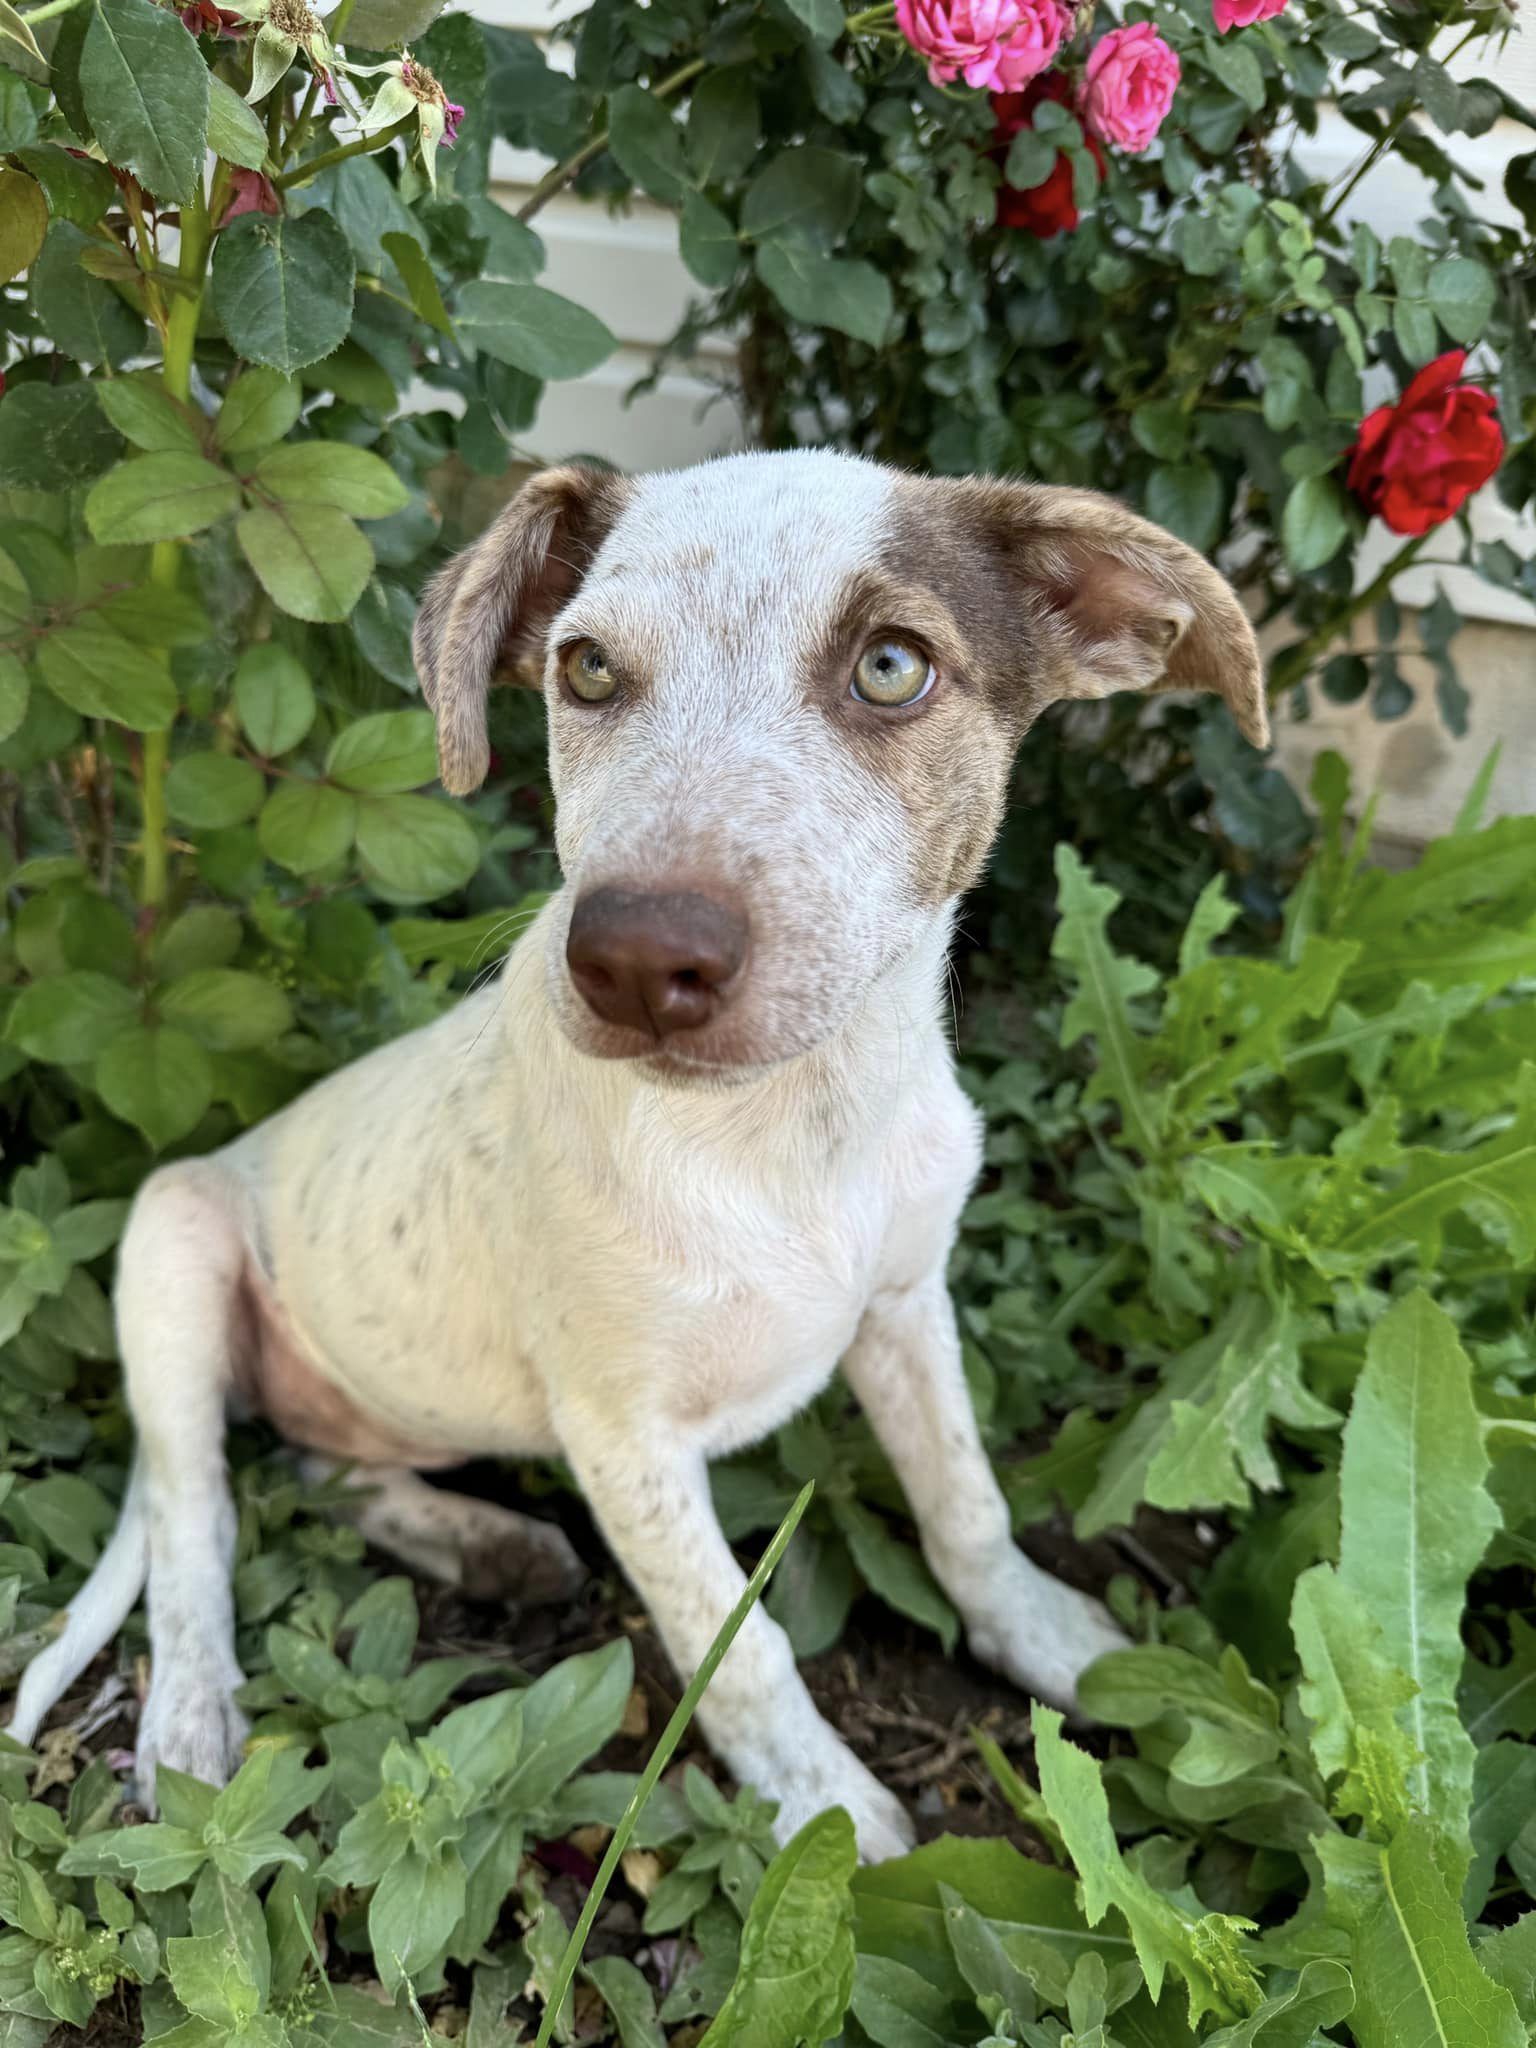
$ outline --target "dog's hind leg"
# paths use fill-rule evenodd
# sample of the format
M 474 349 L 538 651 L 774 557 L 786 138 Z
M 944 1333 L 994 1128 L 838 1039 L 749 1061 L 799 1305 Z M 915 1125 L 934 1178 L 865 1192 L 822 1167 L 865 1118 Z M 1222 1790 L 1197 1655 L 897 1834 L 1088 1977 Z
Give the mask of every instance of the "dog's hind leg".
M 586 1569 L 560 1528 L 499 1505 L 431 1485 L 414 1471 L 399 1467 L 358 1467 L 349 1478 L 359 1497 L 347 1512 L 367 1541 L 425 1576 L 455 1588 L 471 1599 L 532 1606 L 571 1599 L 587 1578 Z M 310 1455 L 301 1462 L 306 1476 L 317 1480 L 336 1470 L 335 1460 Z
M 148 1609 L 152 1671 L 137 1741 L 140 1797 L 152 1805 L 155 1769 L 162 1764 L 220 1785 L 238 1768 L 246 1725 L 233 1697 L 243 1678 L 236 1659 L 231 1576 L 237 1522 L 224 1460 L 225 1415 L 241 1311 L 241 1276 L 248 1253 L 236 1189 L 223 1169 L 209 1161 L 172 1164 L 151 1176 L 136 1199 L 120 1250 L 116 1294 L 118 1332 L 130 1405 L 137 1428 L 148 1530 Z

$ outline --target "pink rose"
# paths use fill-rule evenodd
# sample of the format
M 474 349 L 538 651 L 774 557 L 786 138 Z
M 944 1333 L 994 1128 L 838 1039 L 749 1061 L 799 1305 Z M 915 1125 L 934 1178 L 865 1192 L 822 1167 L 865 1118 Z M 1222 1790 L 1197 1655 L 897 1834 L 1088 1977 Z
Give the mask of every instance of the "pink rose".
M 1284 11 L 1288 0 L 1213 0 L 1213 15 L 1216 28 L 1223 35 L 1235 27 L 1246 27 L 1260 21 L 1272 18 Z
M 1094 47 L 1086 68 L 1081 104 L 1086 127 L 1101 139 L 1133 154 L 1142 152 L 1151 144 L 1170 108 L 1181 74 L 1178 56 L 1149 23 L 1141 22 L 1110 31 Z
M 1073 25 L 1073 9 L 1062 0 L 896 0 L 897 23 L 909 43 L 928 60 L 929 77 L 936 83 L 947 83 L 959 75 L 972 87 L 1006 91 L 1015 90 L 1048 68 Z

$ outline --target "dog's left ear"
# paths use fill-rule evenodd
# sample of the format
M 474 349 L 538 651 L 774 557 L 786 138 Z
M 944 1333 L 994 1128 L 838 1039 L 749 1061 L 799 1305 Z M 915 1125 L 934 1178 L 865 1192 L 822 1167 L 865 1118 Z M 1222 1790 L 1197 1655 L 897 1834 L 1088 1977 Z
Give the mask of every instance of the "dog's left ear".
M 1003 556 L 1005 572 L 1027 609 L 1041 692 L 1045 698 L 1100 698 L 1121 690 L 1207 689 L 1222 696 L 1245 737 L 1258 748 L 1268 745 L 1269 729 L 1262 666 L 1252 625 L 1227 580 L 1188 545 L 1099 493 L 1027 484 L 981 485 L 990 540 Z
M 626 486 L 616 473 L 574 465 L 544 471 L 530 478 L 478 541 L 455 556 L 425 587 L 413 631 L 413 655 L 424 696 L 436 715 L 440 774 L 445 788 L 454 795 L 471 794 L 483 781 L 489 765 L 485 696 L 493 685 L 542 680 L 531 668 L 542 659 L 548 625 L 574 592 L 620 512 Z

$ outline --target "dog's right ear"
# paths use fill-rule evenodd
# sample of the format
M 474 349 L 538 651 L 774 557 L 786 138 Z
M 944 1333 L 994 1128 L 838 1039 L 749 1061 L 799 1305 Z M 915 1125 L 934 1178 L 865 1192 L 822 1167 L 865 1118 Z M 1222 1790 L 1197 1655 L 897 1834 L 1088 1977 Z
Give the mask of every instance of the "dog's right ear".
M 441 781 L 451 794 L 466 795 L 480 787 L 489 765 L 485 696 L 493 684 L 525 681 L 528 662 L 541 659 L 548 625 L 574 592 L 616 520 L 625 495 L 624 479 L 612 472 L 569 465 L 532 476 L 477 542 L 460 552 L 430 581 L 423 593 L 413 632 L 413 655 L 423 693 L 436 718 Z

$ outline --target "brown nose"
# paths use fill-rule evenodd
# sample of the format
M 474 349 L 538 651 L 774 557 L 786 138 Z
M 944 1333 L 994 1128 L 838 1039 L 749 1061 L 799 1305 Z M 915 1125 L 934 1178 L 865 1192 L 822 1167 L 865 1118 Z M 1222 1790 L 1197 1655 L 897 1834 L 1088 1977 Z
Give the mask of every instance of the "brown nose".
M 717 1010 L 722 989 L 740 967 L 746 951 L 747 925 L 742 913 L 711 897 L 693 892 L 653 893 L 601 887 L 578 900 L 569 929 L 566 952 L 571 979 L 590 1008 L 606 1022 L 635 1029 L 658 1039 L 705 1024 Z

